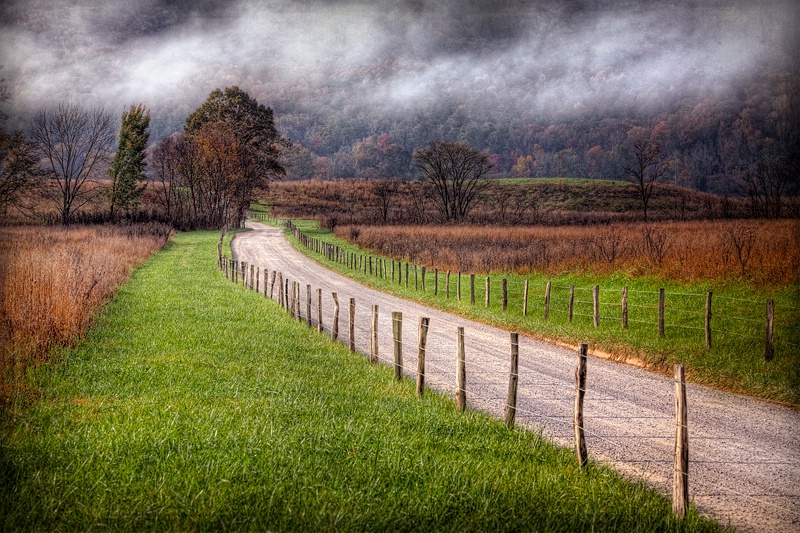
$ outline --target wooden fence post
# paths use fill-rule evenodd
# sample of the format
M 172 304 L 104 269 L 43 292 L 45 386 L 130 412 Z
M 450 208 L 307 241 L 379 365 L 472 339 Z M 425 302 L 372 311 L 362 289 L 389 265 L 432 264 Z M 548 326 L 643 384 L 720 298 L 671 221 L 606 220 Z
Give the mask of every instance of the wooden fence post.
M 322 301 L 322 288 L 317 289 L 317 323 L 318 321 L 317 328 L 318 332 L 322 332 L 324 328 L 323 327 L 323 322 Z
M 255 283 L 255 287 L 254 289 L 256 292 L 260 292 L 260 284 L 259 286 L 260 280 L 260 267 L 256 267 Z
M 599 321 L 600 317 L 599 308 L 599 286 L 595 285 L 593 288 L 593 319 L 595 328 L 599 327 Z
M 418 331 L 418 362 L 417 369 L 416 390 L 417 396 L 422 396 L 424 391 L 426 342 L 429 325 L 429 318 L 421 316 Z
M 438 296 L 438 268 L 435 268 L 434 273 L 435 271 L 434 278 L 434 296 Z
M 279 272 L 277 275 L 278 283 L 278 302 L 281 307 L 284 307 L 284 295 L 283 286 L 282 273 Z
M 306 290 L 306 310 L 307 314 L 306 318 L 307 324 L 310 327 L 312 324 L 311 310 L 312 306 L 312 296 L 311 285 L 307 283 Z
M 332 338 L 335 342 L 338 338 L 339 322 L 339 305 L 338 296 L 336 292 L 332 292 L 332 296 L 334 303 L 334 312 L 332 328 Z
M 664 337 L 664 320 L 665 298 L 665 292 L 663 287 L 659 291 L 659 307 L 658 330 L 658 337 Z
M 529 285 L 529 280 L 526 279 L 524 282 L 523 301 L 522 313 L 523 317 L 527 316 L 528 299 Z
M 250 269 L 249 288 L 252 290 L 254 287 L 255 269 L 255 265 L 251 264 L 250 265 Z
M 466 406 L 466 376 L 465 361 L 464 338 L 464 327 L 457 327 L 457 389 L 456 393 L 457 407 L 457 411 L 460 413 L 464 413 Z
M 288 312 L 290 308 L 290 304 L 291 305 L 289 300 L 290 296 L 289 287 L 289 280 L 287 277 L 284 281 L 285 288 L 284 293 L 285 296 L 284 301 L 286 307 L 286 311 Z
M 470 304 L 474 306 L 475 304 L 475 276 L 474 274 L 470 274 Z
M 378 305 L 372 305 L 372 315 L 370 333 L 371 333 L 370 338 L 371 339 L 370 346 L 370 363 L 378 363 Z
M 405 287 L 408 288 L 409 286 L 409 266 L 408 262 L 406 262 L 405 269 Z
M 449 269 L 446 274 L 446 283 L 445 281 L 446 288 L 445 293 L 446 291 L 446 298 L 449 299 L 450 295 L 450 275 L 451 273 Z
M 571 323 L 573 319 L 574 309 L 574 302 L 575 290 L 574 285 L 570 285 L 569 309 L 568 312 L 569 318 L 569 322 Z
M 688 483 L 688 462 L 689 458 L 688 443 L 688 416 L 686 398 L 685 377 L 683 365 L 675 365 L 674 369 L 675 377 L 675 392 L 676 428 L 674 466 L 673 493 L 673 512 L 680 519 L 685 519 L 689 502 Z
M 399 381 L 402 379 L 403 368 L 402 353 L 402 312 L 392 312 L 392 325 L 393 335 L 395 379 Z
M 588 459 L 584 431 L 583 407 L 585 391 L 587 355 L 588 348 L 588 344 L 580 344 L 578 363 L 575 373 L 576 385 L 576 393 L 574 415 L 574 431 L 576 455 L 581 469 L 585 467 Z
M 396 281 L 395 280 L 395 260 L 393 259 L 392 258 L 391 277 L 392 282 Z
M 457 300 L 461 302 L 461 273 L 460 270 L 457 274 Z
M 548 281 L 546 285 L 545 297 L 544 308 L 544 319 L 546 322 L 549 318 L 550 303 L 551 287 L 551 281 Z
M 765 353 L 765 361 L 771 361 L 774 356 L 773 333 L 774 313 L 774 300 L 770 297 L 766 303 L 766 330 Z
M 502 277 L 501 288 L 501 306 L 503 311 L 506 311 L 507 307 L 508 300 L 507 283 L 507 279 Z
M 414 286 L 415 290 L 418 290 L 419 286 L 418 281 L 418 273 L 417 266 L 415 263 L 414 268 Z
M 621 303 L 622 327 L 628 329 L 628 287 L 623 287 L 622 292 Z
M 705 320 L 705 335 L 706 347 L 710 349 L 712 346 L 711 325 L 712 311 L 712 291 L 708 291 L 706 297 Z
M 348 340 L 349 344 L 349 348 L 351 351 L 355 351 L 355 340 L 354 336 L 355 332 L 355 327 L 354 323 L 355 319 L 355 311 L 356 303 L 355 298 L 350 298 L 349 303 L 349 319 L 348 330 L 349 336 Z
M 421 270 L 421 282 L 422 292 L 424 293 L 426 289 L 426 267 L 422 265 Z
M 263 272 L 263 276 L 264 296 L 266 297 L 268 296 L 269 274 L 269 270 L 265 267 Z
M 507 398 L 507 403 L 505 407 L 505 415 L 504 419 L 506 426 L 510 429 L 514 427 L 516 408 L 518 380 L 519 339 L 518 333 L 510 332 L 511 354 L 511 358 Z

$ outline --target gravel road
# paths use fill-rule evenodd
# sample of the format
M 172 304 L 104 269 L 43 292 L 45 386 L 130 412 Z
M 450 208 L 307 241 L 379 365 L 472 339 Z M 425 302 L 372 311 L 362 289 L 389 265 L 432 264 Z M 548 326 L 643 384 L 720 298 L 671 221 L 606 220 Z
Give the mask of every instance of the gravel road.
M 690 498 L 701 511 L 741 531 L 800 532 L 800 445 L 796 433 L 800 426 L 800 412 L 737 395 L 689 384 L 687 388 L 689 416 Z M 329 270 L 302 255 L 287 242 L 281 230 L 254 222 L 246 223 L 253 231 L 237 234 L 232 243 L 234 258 L 260 267 L 263 292 L 263 270 L 282 272 L 284 277 L 301 283 L 304 316 L 307 284 L 312 285 L 312 318 L 316 325 L 318 288 L 323 290 L 323 324 L 327 332 L 333 317 L 332 291 L 338 293 L 340 308 L 339 340 L 347 341 L 347 310 L 349 298 L 356 298 L 355 338 L 358 351 L 368 352 L 372 304 L 379 306 L 379 358 L 388 365 L 393 359 L 391 312 L 400 311 L 403 316 L 403 363 L 407 375 L 415 376 L 418 318 L 429 317 L 425 384 L 454 396 L 456 363 L 456 327 L 464 326 L 468 406 L 502 417 L 508 383 L 510 343 L 507 332 L 373 290 Z M 590 460 L 612 464 L 618 471 L 645 480 L 665 494 L 671 494 L 675 426 L 673 379 L 591 356 L 588 363 L 584 421 Z M 577 352 L 520 336 L 517 423 L 539 430 L 558 444 L 572 447 L 572 420 Z

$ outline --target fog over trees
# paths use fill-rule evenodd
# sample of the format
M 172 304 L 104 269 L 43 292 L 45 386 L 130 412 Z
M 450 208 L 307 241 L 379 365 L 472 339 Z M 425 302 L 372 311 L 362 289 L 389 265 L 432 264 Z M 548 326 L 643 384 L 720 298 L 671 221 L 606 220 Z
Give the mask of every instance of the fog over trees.
M 800 135 L 800 76 L 797 26 L 800 8 L 795 0 L 760 2 L 700 0 L 665 3 L 652 1 L 405 0 L 401 1 L 245 0 L 234 2 L 154 0 L 132 3 L 120 0 L 79 7 L 66 0 L 5 1 L 0 9 L 0 60 L 12 95 L 9 127 L 20 127 L 42 108 L 66 100 L 119 112 L 134 102 L 143 102 L 151 112 L 151 141 L 159 141 L 182 129 L 186 119 L 215 88 L 237 86 L 274 111 L 275 127 L 291 144 L 282 151 L 288 178 L 328 177 L 409 177 L 416 174 L 411 153 L 438 141 L 466 142 L 489 155 L 493 173 L 523 177 L 557 176 L 623 179 L 634 158 L 628 138 L 642 128 L 659 150 L 666 170 L 662 181 L 723 194 L 754 194 L 753 207 L 765 215 L 774 211 L 765 195 L 796 192 Z

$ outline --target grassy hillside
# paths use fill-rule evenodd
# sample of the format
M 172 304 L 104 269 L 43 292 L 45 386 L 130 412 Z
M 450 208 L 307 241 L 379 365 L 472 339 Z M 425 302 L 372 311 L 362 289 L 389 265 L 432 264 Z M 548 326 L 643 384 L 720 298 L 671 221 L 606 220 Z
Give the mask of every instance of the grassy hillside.
M 623 181 L 614 181 L 560 178 L 531 179 L 492 179 L 489 187 L 476 202 L 467 222 L 477 224 L 570 224 L 603 223 L 614 221 L 638 221 L 642 219 L 641 200 L 634 184 Z M 333 221 L 338 224 L 419 223 L 437 222 L 439 218 L 432 202 L 425 198 L 423 181 L 410 182 L 378 180 L 308 180 L 279 182 L 272 185 L 265 201 L 272 209 L 273 215 L 289 218 L 310 218 Z M 698 192 L 661 183 L 655 188 L 647 216 L 652 220 L 692 219 L 743 216 L 747 212 L 742 201 Z
M 181 234 L 141 268 L 119 292 L 85 342 L 63 354 L 60 366 L 42 367 L 30 378 L 43 393 L 35 403 L 6 410 L 0 423 L 0 529 L 34 531 L 107 529 L 120 530 L 424 531 L 716 531 L 719 526 L 691 512 L 685 524 L 673 520 L 669 502 L 642 485 L 626 482 L 609 470 L 595 465 L 581 473 L 571 452 L 552 447 L 532 432 L 506 429 L 501 423 L 474 412 L 458 415 L 452 401 L 434 393 L 417 400 L 412 382 L 394 382 L 389 368 L 376 366 L 284 315 L 275 304 L 256 293 L 228 283 L 216 269 L 216 233 Z

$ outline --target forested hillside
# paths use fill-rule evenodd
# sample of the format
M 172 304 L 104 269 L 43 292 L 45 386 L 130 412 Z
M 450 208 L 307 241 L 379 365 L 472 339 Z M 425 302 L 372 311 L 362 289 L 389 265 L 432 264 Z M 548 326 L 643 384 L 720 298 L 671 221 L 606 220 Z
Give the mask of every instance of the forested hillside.
M 133 6 L 116 2 L 77 9 L 65 0 L 10 2 L 1 9 L 5 40 L 13 40 L 17 57 L 3 57 L 18 119 L 57 96 L 117 106 L 143 101 L 152 111 L 152 140 L 156 141 L 182 128 L 186 116 L 216 87 L 237 85 L 274 110 L 277 128 L 293 145 L 283 154 L 288 178 L 403 177 L 413 176 L 412 151 L 436 140 L 464 140 L 490 154 L 496 175 L 620 178 L 630 137 L 646 135 L 660 146 L 668 170 L 663 181 L 704 191 L 733 195 L 778 188 L 782 194 L 796 193 L 800 148 L 800 83 L 795 26 L 800 9 L 793 1 L 758 4 L 742 2 L 573 2 L 506 0 L 367 2 L 332 2 L 277 0 L 273 2 L 172 2 L 154 0 Z M 67 80 L 66 93 L 55 95 L 43 87 Z

